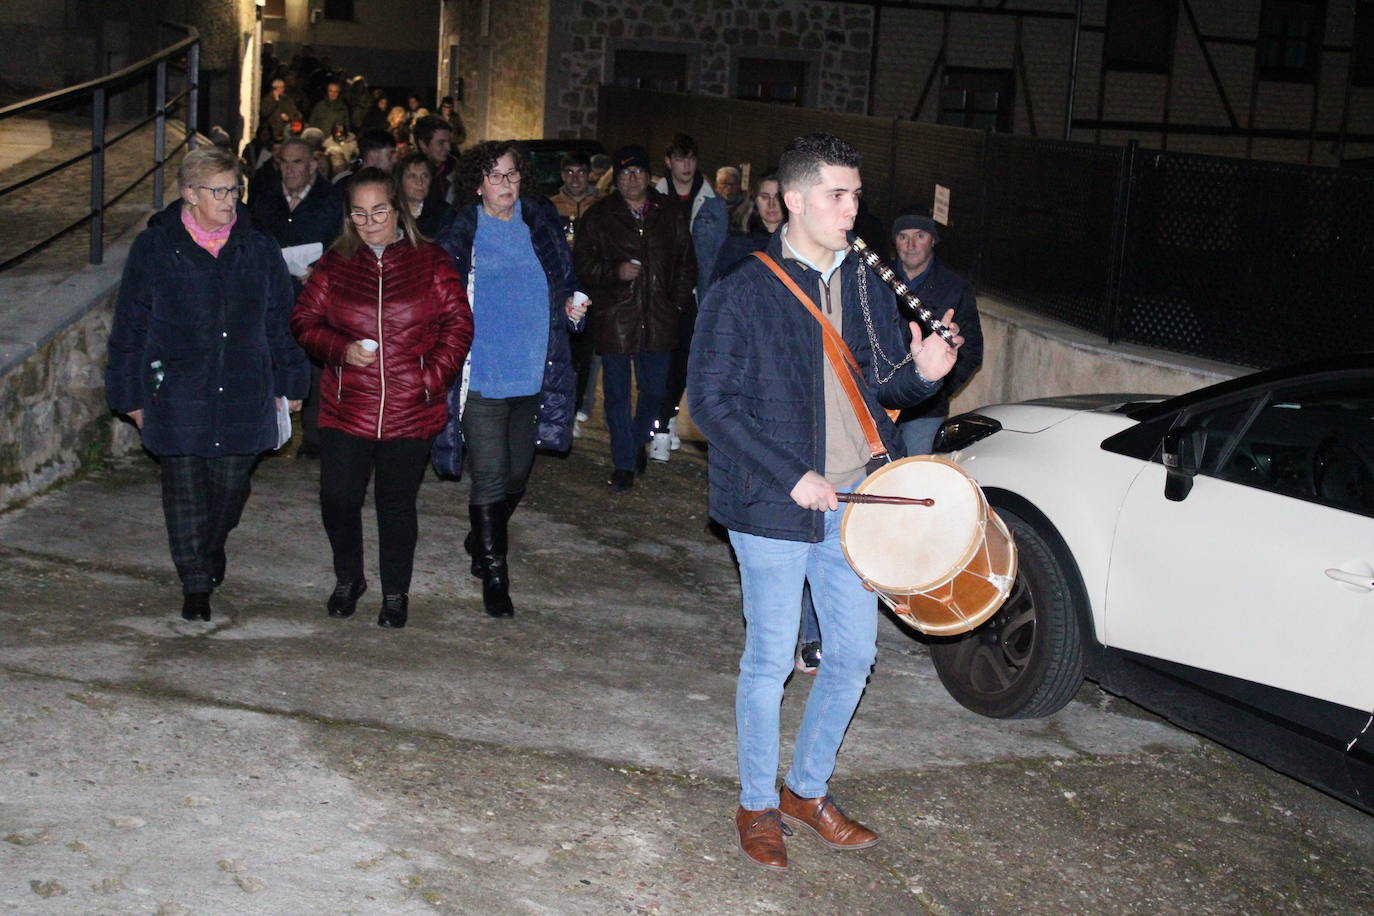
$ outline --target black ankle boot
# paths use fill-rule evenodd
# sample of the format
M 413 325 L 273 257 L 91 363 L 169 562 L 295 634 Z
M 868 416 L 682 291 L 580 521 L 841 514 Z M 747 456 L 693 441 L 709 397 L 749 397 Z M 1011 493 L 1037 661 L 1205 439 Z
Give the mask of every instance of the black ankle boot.
M 385 595 L 378 619 L 378 626 L 385 628 L 405 628 L 408 616 L 408 595 L 404 594 Z
M 464 548 L 471 558 L 470 570 L 473 577 L 483 578 L 481 566 L 478 555 L 478 549 L 475 528 L 469 530 L 464 542 Z M 507 523 L 525 494 L 523 490 L 517 493 L 507 493 L 505 502 Z
M 210 596 L 209 592 L 193 592 L 184 595 L 182 614 L 183 619 L 190 621 L 199 620 L 208 622 L 211 618 L 211 610 L 209 602 Z
M 514 610 L 509 595 L 509 582 L 507 562 L 507 524 L 508 516 L 507 503 L 503 502 L 469 507 L 475 545 L 477 549 L 476 558 L 479 563 L 483 581 L 483 599 L 486 613 L 493 617 L 504 618 L 513 616 Z

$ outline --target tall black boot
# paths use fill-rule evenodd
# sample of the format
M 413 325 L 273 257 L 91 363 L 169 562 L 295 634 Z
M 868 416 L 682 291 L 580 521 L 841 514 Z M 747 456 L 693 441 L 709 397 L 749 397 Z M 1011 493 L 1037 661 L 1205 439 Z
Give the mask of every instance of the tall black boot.
M 508 513 L 506 501 L 497 503 L 469 506 L 477 559 L 479 563 L 483 581 L 483 599 L 486 612 L 493 617 L 503 618 L 513 616 L 514 610 L 509 595 L 509 579 L 507 563 L 507 525 Z
M 465 537 L 464 547 L 471 559 L 470 571 L 472 576 L 478 578 L 483 577 L 478 556 L 477 540 L 474 526 Z M 507 493 L 506 498 L 507 522 L 526 493 L 523 490 L 517 493 Z

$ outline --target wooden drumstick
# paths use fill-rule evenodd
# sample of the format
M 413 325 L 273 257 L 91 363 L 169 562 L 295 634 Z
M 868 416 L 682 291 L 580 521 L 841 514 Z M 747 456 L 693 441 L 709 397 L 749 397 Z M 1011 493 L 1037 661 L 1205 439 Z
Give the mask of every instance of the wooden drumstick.
M 904 505 L 931 507 L 936 503 L 933 498 L 914 498 L 855 493 L 837 493 L 838 502 L 846 502 L 864 504 Z

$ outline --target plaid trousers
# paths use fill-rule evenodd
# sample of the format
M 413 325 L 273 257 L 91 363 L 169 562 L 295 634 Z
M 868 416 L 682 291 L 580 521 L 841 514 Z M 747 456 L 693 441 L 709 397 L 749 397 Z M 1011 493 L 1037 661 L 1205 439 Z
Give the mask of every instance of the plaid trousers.
M 229 533 L 237 526 L 251 489 L 251 476 L 258 455 L 235 455 L 218 457 L 178 456 L 160 456 L 161 470 L 162 502 L 169 540 L 170 553 L 186 594 L 211 591 L 212 558 L 223 549 Z

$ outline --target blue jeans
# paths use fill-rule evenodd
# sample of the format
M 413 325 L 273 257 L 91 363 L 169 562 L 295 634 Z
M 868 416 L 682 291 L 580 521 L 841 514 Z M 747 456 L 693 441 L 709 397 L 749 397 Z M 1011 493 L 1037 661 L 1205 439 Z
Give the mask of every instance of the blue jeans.
M 874 595 L 865 589 L 845 559 L 838 539 L 842 511 L 826 512 L 824 539 L 819 543 L 779 540 L 733 531 L 728 532 L 740 566 L 746 632 L 736 696 L 738 763 L 741 784 L 740 805 L 751 811 L 776 806 L 780 800 L 776 780 L 779 757 L 780 706 L 785 682 L 793 670 L 803 581 L 809 581 L 824 639 L 825 659 L 816 676 L 803 715 L 785 782 L 800 798 L 825 796 L 840 744 L 857 707 L 876 658 L 877 609 Z
M 638 454 L 648 442 L 653 424 L 659 414 L 665 393 L 670 355 L 668 351 L 642 351 L 632 354 L 601 353 L 605 420 L 610 433 L 613 464 L 617 470 L 635 470 Z M 630 407 L 630 381 L 632 360 L 638 391 L 632 418 Z
M 944 421 L 944 417 L 928 417 L 902 421 L 896 425 L 905 447 L 907 457 L 930 454 L 935 436 L 940 426 Z

